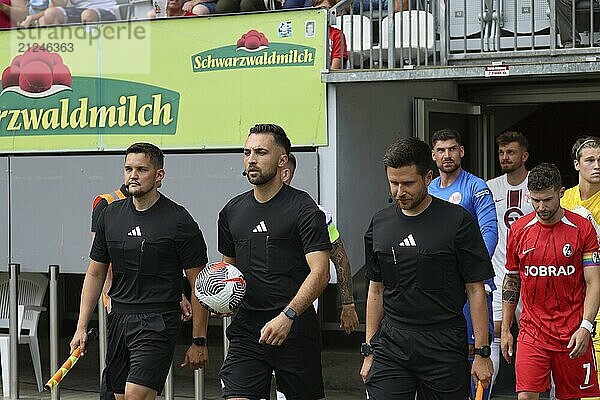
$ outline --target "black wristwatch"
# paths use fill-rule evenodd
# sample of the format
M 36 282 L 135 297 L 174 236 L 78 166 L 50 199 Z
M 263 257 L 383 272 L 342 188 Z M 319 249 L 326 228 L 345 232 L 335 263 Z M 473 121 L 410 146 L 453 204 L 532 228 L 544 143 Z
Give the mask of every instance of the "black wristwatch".
M 297 314 L 295 310 L 288 306 L 286 306 L 283 311 L 282 311 L 285 316 L 291 320 L 295 320 L 297 316 Z
M 207 342 L 207 341 L 206 337 L 193 337 L 192 340 L 192 344 L 196 345 L 197 346 L 206 346 Z
M 487 358 L 491 356 L 491 347 L 487 345 L 485 345 L 480 348 L 475 348 L 474 350 L 474 354 L 477 355 L 478 355 L 484 358 Z
M 360 351 L 361 355 L 365 356 L 365 357 L 370 355 L 373 354 L 373 350 L 371 345 L 367 343 L 362 343 L 360 349 Z

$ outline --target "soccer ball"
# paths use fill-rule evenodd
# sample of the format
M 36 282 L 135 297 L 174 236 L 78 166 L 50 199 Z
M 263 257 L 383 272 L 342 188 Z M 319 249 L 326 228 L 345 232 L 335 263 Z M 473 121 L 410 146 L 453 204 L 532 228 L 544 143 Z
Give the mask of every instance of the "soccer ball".
M 241 304 L 246 290 L 246 283 L 242 273 L 233 265 L 223 262 L 215 262 L 207 265 L 198 275 L 195 282 L 195 293 L 198 300 L 206 309 L 213 313 L 225 315 L 230 314 Z

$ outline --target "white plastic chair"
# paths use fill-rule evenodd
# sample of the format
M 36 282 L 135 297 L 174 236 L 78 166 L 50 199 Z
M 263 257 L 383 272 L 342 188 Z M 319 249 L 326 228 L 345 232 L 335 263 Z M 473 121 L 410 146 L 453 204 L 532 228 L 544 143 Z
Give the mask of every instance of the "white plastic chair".
M 334 26 L 342 31 L 346 40 L 345 45 L 349 54 L 353 57 L 355 65 L 360 64 L 360 55 L 363 54 L 363 60 L 368 60 L 370 55 L 370 48 L 373 47 L 372 38 L 372 28 L 371 21 L 367 16 L 355 15 L 336 16 L 336 23 Z
M 116 4 L 114 7 L 114 12 L 117 20 L 122 21 L 127 21 L 132 19 L 133 4 L 128 0 L 116 0 Z
M 426 57 L 433 55 L 435 42 L 434 37 L 434 33 L 435 29 L 433 15 L 425 11 L 411 10 L 395 13 L 395 50 L 396 58 L 402 57 L 404 59 L 412 58 L 415 63 L 418 53 L 421 61 Z M 382 36 L 381 40 L 382 48 L 388 50 L 388 36 L 387 31 L 390 17 L 386 16 L 382 21 Z M 388 56 L 385 50 L 383 55 Z M 402 23 L 402 29 L 399 28 Z
M 23 273 L 19 275 L 19 285 L 18 289 L 19 295 L 18 318 L 19 344 L 29 344 L 38 389 L 41 393 L 43 389 L 42 372 L 39 345 L 37 334 L 37 330 L 40 314 L 46 309 L 42 306 L 49 280 L 42 274 Z M 0 357 L 2 372 L 3 395 L 7 398 L 10 394 L 9 385 L 10 351 L 8 330 L 9 326 L 9 279 L 8 274 L 0 274 L 0 329 L 6 332 L 0 333 Z

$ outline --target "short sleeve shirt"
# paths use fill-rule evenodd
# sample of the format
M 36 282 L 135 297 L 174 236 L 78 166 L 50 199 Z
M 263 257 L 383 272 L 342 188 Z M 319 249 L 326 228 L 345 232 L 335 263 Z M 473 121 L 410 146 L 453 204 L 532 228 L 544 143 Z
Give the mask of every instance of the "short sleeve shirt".
M 113 302 L 113 312 L 135 312 L 158 311 L 179 308 L 178 304 L 181 299 L 181 277 L 182 269 L 204 266 L 207 262 L 207 249 L 202 233 L 197 224 L 185 209 L 161 194 L 157 202 L 148 210 L 138 212 L 134 207 L 132 198 L 114 202 L 106 207 L 101 213 L 90 255 L 91 260 L 107 264 L 112 262 L 113 272 L 113 281 L 109 294 Z
M 375 214 L 365 237 L 367 279 L 384 283 L 384 311 L 386 316 L 398 325 L 408 328 L 435 329 L 465 325 L 462 309 L 466 300 L 465 283 L 483 281 L 494 276 L 490 258 L 474 218 L 465 209 L 433 197 L 430 206 L 417 216 L 406 216 L 395 204 Z
M 565 215 L 560 221 L 552 225 L 546 225 L 539 222 L 533 212 L 513 223 L 509 232 L 506 264 L 507 274 L 519 274 L 521 281 L 521 290 L 520 295 L 523 306 L 520 322 L 519 340 L 524 340 L 550 350 L 561 351 L 569 351 L 566 347 L 572 334 L 578 329 L 582 319 L 586 288 L 584 276 L 584 268 L 600 266 L 597 235 L 592 225 L 587 219 L 565 209 Z
M 278 311 L 284 308 L 295 295 L 310 271 L 305 255 L 311 252 L 330 249 L 331 245 L 324 214 L 306 192 L 284 185 L 272 199 L 265 203 L 260 203 L 254 198 L 253 191 L 246 192 L 230 200 L 219 214 L 218 227 L 218 247 L 222 254 L 236 259 L 236 266 L 244 275 L 247 285 L 246 294 L 240 308 L 251 311 Z

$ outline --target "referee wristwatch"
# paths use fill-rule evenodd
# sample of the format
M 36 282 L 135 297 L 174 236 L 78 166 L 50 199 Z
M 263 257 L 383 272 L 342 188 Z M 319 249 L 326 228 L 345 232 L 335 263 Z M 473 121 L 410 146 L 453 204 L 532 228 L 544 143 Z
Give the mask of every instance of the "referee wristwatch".
M 372 354 L 373 354 L 373 350 L 372 346 L 368 343 L 363 343 L 361 344 L 360 353 L 365 357 L 366 357 Z
M 296 319 L 297 315 L 296 311 L 290 307 L 288 306 L 286 306 L 282 312 L 286 317 L 293 321 L 294 320 Z
M 193 337 L 192 340 L 192 344 L 196 345 L 197 346 L 206 346 L 207 342 L 207 341 L 206 337 Z
M 474 354 L 484 358 L 489 358 L 491 355 L 491 348 L 489 345 L 485 345 L 480 348 L 475 348 L 474 350 Z

